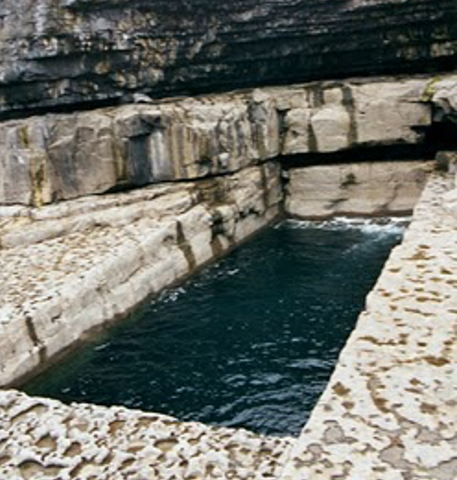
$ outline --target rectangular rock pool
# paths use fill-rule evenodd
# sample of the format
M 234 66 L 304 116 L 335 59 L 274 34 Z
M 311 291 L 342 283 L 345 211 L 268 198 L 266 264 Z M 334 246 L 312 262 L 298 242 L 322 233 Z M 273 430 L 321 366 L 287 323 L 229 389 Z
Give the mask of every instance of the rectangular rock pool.
M 374 284 L 392 247 L 401 240 L 407 221 L 401 219 L 353 220 L 340 219 L 327 222 L 306 222 L 286 221 L 265 230 L 221 260 L 197 274 L 179 287 L 167 290 L 130 318 L 98 336 L 76 353 L 23 387 L 27 393 L 72 401 L 124 406 L 173 415 L 181 420 L 190 420 L 225 426 L 244 427 L 259 433 L 278 435 L 298 435 L 333 371 L 338 355 L 364 306 L 365 297 Z

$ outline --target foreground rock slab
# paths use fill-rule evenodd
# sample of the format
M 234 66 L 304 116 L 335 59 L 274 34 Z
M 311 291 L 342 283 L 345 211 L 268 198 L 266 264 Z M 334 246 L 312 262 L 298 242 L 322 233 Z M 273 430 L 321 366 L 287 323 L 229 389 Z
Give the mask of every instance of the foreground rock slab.
M 374 289 L 368 297 L 366 308 L 342 353 L 331 380 L 294 448 L 281 480 L 328 480 L 332 479 L 365 480 L 394 480 L 415 479 L 454 480 L 457 475 L 457 318 L 457 217 L 455 209 L 455 178 L 436 173 L 429 182 L 414 213 L 414 218 L 401 245 L 394 249 Z
M 96 480 L 211 479 L 271 479 L 278 478 L 293 440 L 289 438 L 262 437 L 247 431 L 213 427 L 197 423 L 182 423 L 172 417 L 115 407 L 109 408 L 83 404 L 66 406 L 59 402 L 41 398 L 30 398 L 23 394 L 12 391 L 2 391 L 0 398 L 0 478 L 11 480 L 39 480 L 60 479 Z

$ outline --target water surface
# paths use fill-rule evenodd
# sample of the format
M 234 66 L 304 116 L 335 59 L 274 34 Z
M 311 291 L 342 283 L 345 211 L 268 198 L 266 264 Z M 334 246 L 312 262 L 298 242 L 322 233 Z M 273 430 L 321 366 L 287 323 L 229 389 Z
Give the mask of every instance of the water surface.
M 400 241 L 404 226 L 401 222 L 337 221 L 321 223 L 288 221 L 264 231 L 248 243 L 236 249 L 227 257 L 196 275 L 178 288 L 168 290 L 130 320 L 99 337 L 68 360 L 26 386 L 27 393 L 53 397 L 66 401 L 81 401 L 109 405 L 121 405 L 173 415 L 182 420 L 191 420 L 226 426 L 244 427 L 260 433 L 297 435 L 325 386 L 335 365 L 338 355 L 364 306 L 364 299 L 376 280 L 392 247 Z

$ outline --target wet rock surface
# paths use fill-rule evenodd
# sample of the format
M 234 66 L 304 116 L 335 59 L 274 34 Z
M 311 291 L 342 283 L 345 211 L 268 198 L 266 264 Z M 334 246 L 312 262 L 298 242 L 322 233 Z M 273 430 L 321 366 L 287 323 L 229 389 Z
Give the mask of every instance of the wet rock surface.
M 211 92 L 236 88 L 365 75 L 420 73 L 454 68 L 457 56 L 457 8 L 453 0 L 319 0 L 311 3 L 306 0 L 230 1 L 215 4 L 212 0 L 171 1 L 120 0 L 3 0 L 0 9 L 0 115 L 27 115 L 32 111 L 65 108 L 73 109 L 133 100 L 136 93 L 162 96 L 177 93 Z

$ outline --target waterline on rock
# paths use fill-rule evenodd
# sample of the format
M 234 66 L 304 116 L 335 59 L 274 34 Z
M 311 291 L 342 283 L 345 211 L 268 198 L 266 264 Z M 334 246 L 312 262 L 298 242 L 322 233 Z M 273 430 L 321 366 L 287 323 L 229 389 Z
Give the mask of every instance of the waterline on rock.
M 291 229 L 304 229 L 311 228 L 328 230 L 357 229 L 365 233 L 396 234 L 403 234 L 405 230 L 411 221 L 411 217 L 391 217 L 369 218 L 347 217 L 341 216 L 326 220 L 303 220 L 289 219 L 282 223 L 277 224 L 274 228 L 281 228 L 285 222 Z

